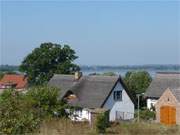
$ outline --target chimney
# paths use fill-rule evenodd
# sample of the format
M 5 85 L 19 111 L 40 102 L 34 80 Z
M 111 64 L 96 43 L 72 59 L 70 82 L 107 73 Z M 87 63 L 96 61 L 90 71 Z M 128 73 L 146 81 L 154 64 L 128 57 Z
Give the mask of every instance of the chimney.
M 76 71 L 75 74 L 74 78 L 75 76 L 75 80 L 79 80 L 81 78 L 82 74 L 82 72 Z

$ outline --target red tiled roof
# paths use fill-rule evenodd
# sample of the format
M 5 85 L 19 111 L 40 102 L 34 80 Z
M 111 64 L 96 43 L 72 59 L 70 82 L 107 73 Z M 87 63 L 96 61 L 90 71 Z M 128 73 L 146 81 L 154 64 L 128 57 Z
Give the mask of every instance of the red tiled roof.
M 27 77 L 26 77 L 23 75 L 9 74 L 5 74 L 7 75 L 4 75 L 0 82 L 1 85 L 5 84 L 4 85 L 8 83 L 12 83 L 17 85 L 16 86 L 15 88 L 18 89 L 25 88 L 27 85 Z

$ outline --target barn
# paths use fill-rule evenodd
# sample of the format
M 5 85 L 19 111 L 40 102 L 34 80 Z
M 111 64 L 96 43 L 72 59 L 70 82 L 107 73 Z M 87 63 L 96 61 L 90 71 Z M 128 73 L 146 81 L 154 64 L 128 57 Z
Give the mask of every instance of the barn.
M 176 89 L 173 89 L 167 88 L 159 99 L 155 105 L 156 113 L 156 121 L 162 124 L 169 125 L 173 125 L 177 124 L 180 125 L 180 88 Z

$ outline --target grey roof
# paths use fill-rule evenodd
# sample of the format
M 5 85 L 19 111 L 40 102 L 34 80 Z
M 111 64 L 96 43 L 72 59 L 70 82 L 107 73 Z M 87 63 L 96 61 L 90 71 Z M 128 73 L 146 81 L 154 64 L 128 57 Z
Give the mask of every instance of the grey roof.
M 55 74 L 50 80 L 48 83 L 49 86 L 53 86 L 54 87 L 60 88 L 61 92 L 60 90 L 60 96 L 61 94 L 60 98 L 62 98 L 66 93 L 71 88 L 76 85 L 77 81 L 74 80 L 74 75 L 66 75 L 60 74 L 62 75 Z
M 180 87 L 180 73 L 170 72 L 159 72 L 161 73 L 157 73 L 156 76 L 151 83 L 146 92 L 145 95 L 146 96 L 148 97 L 159 98 L 162 94 L 167 88 L 174 89 L 176 89 Z
M 82 76 L 78 81 L 74 80 L 74 76 L 72 75 L 54 75 L 54 77 L 50 80 L 49 85 L 61 88 L 61 96 L 60 98 L 64 97 L 67 92 L 70 91 L 74 93 L 77 97 L 79 99 L 74 101 L 76 102 L 70 104 L 82 107 L 93 108 L 97 108 L 102 107 L 107 98 L 110 94 L 117 81 L 122 81 L 120 77 L 118 76 Z

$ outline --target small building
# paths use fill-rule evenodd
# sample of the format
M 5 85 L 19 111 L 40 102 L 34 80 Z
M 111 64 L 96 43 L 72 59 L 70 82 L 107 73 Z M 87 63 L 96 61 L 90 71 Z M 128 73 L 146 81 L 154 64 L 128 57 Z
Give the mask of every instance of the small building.
M 49 82 L 49 86 L 54 86 L 61 89 L 61 94 L 59 98 L 66 101 L 69 105 L 73 106 L 77 106 L 81 108 L 82 109 L 77 110 L 72 113 L 76 115 L 76 117 L 71 117 L 72 120 L 82 121 L 84 120 L 91 121 L 92 116 L 93 109 L 101 108 L 104 109 L 109 110 L 109 120 L 111 121 L 122 120 L 129 120 L 134 118 L 134 100 L 130 93 L 127 89 L 120 76 L 104 76 L 90 75 L 84 76 L 83 77 L 81 73 L 75 73 L 75 77 L 74 75 L 67 75 L 57 74 L 53 76 Z
M 155 106 L 156 112 L 156 121 L 163 124 L 170 125 L 179 124 L 180 126 L 180 88 L 176 89 L 173 89 L 167 88 L 164 92 L 160 98 L 157 102 Z
M 157 72 L 157 73 L 155 77 L 152 81 L 150 85 L 146 91 L 145 95 L 147 99 L 147 108 L 150 109 L 155 105 L 158 100 L 167 88 L 174 89 L 176 89 L 180 87 L 180 72 Z
M 5 74 L 1 80 L 0 81 L 0 90 L 1 92 L 6 89 L 13 88 L 17 90 L 17 91 L 21 91 L 25 89 L 27 86 L 28 85 L 27 76 L 23 75 L 13 74 Z

